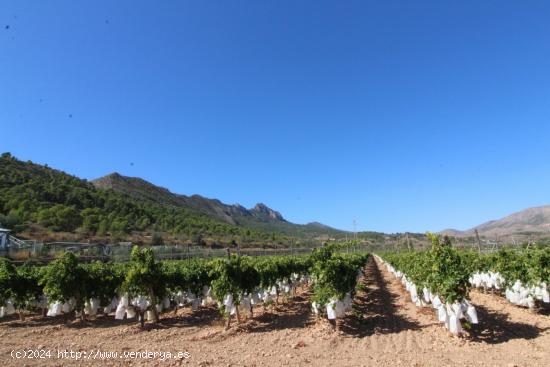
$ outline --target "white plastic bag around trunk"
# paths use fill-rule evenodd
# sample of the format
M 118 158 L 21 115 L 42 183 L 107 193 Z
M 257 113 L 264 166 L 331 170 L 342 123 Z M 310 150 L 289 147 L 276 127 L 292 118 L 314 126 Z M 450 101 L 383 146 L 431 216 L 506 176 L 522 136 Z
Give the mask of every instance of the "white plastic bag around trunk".
M 550 303 L 550 294 L 547 289 L 542 289 L 542 301 L 545 303 Z
M 535 306 L 535 301 L 533 297 L 532 296 L 528 296 L 526 299 L 526 305 L 529 309 L 533 309 Z
M 230 310 L 233 306 L 233 297 L 231 294 L 227 294 L 224 299 L 223 302 L 224 307 L 225 305 L 226 310 Z
M 63 313 L 69 313 L 71 310 L 71 305 L 67 302 L 66 302 L 62 304 L 62 308 L 61 309 Z
M 133 308 L 130 308 L 126 309 L 126 315 L 127 319 L 131 319 L 136 317 L 136 312 Z
M 441 322 L 446 322 L 447 318 L 447 314 L 445 306 L 442 304 L 441 303 L 437 310 L 438 312 L 438 320 Z
M 163 301 L 163 305 L 164 309 L 169 309 L 171 304 L 170 301 L 171 300 L 167 297 L 165 297 Z
M 463 317 L 463 313 L 462 308 L 460 303 L 456 302 L 454 302 L 451 306 L 452 309 L 455 316 L 459 319 L 460 319 Z
M 427 288 L 423 288 L 423 294 L 424 302 L 426 303 L 430 303 L 430 292 Z
M 16 311 L 11 300 L 9 300 L 5 303 L 4 310 L 5 315 L 11 315 L 15 313 Z
M 90 315 L 94 316 L 95 315 L 96 315 L 98 310 L 100 306 L 100 300 L 95 298 L 92 298 L 90 301 Z
M 5 307 L 3 306 L 1 307 L 0 308 L 0 318 L 4 318 L 2 317 L 6 316 L 5 311 Z
M 250 313 L 251 311 L 251 301 L 249 297 L 243 297 L 243 299 L 241 301 L 240 306 L 245 312 Z
M 146 312 L 145 319 L 147 321 L 154 321 L 154 315 L 153 311 L 150 310 Z
M 335 309 L 335 303 L 333 300 L 326 305 L 327 316 L 329 320 L 333 320 L 337 317 Z
M 147 309 L 148 305 L 148 303 L 145 297 L 141 296 L 139 296 L 133 300 L 132 303 L 134 306 L 138 307 L 141 311 L 145 311 Z
M 438 297 L 437 295 L 433 297 L 432 304 L 434 308 L 438 309 L 442 304 L 441 299 L 440 301 L 439 295 Z
M 47 314 L 47 316 L 57 316 L 61 314 L 62 312 L 62 304 L 59 302 L 54 302 L 56 303 L 50 304 Z
M 85 315 L 89 315 L 91 313 L 91 309 L 90 304 L 88 301 L 86 301 L 84 306 L 84 310 L 83 310 Z
M 110 304 L 111 309 L 115 309 L 118 305 L 119 304 L 119 300 L 115 297 L 114 296 Z
M 319 313 L 319 305 L 315 302 L 313 302 L 312 305 L 312 310 L 317 316 Z
M 478 324 L 478 318 L 476 310 L 474 306 L 470 305 L 468 305 L 465 315 L 467 320 L 471 323 L 474 324 Z
M 416 303 L 418 300 L 419 299 L 417 291 L 416 285 L 412 284 L 410 287 L 410 293 L 412 301 Z
M 115 318 L 116 320 L 120 320 L 124 319 L 124 316 L 126 312 L 126 308 L 124 307 L 122 303 L 120 303 L 117 307 L 115 313 Z
M 458 334 L 462 333 L 462 327 L 459 318 L 455 315 L 451 315 L 449 321 L 449 331 L 453 334 Z

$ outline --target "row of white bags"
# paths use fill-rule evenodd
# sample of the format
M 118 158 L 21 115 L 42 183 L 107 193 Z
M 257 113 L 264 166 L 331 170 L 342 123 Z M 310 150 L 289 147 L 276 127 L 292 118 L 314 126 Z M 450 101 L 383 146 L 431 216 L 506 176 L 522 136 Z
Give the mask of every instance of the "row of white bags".
M 447 303 L 443 304 L 439 296 L 435 294 L 428 289 L 424 287 L 419 295 L 416 285 L 408 279 L 406 275 L 400 271 L 396 270 L 392 265 L 386 262 L 378 256 L 375 255 L 379 261 L 383 263 L 389 271 L 405 285 L 406 290 L 410 293 L 412 301 L 419 307 L 429 307 L 430 305 L 437 310 L 437 316 L 439 321 L 443 323 L 448 330 L 453 334 L 461 334 L 463 330 L 460 320 L 465 319 L 473 324 L 477 324 L 478 320 L 477 313 L 474 306 L 465 300 L 451 304 Z
M 501 276 L 501 274 L 497 272 L 493 272 L 489 271 L 490 272 L 477 272 L 472 275 L 469 280 L 471 285 L 477 288 L 493 288 L 499 290 L 502 286 L 506 280 Z
M 10 299 L 8 299 L 3 306 L 0 307 L 0 318 L 10 315 L 16 312 L 14 305 L 14 302 Z M 33 307 L 39 309 L 48 307 L 48 304 L 47 297 L 43 295 L 38 301 L 33 301 L 29 304 Z
M 165 298 L 162 302 L 156 305 L 157 311 L 160 312 L 171 307 L 171 302 L 174 301 L 177 305 L 183 306 L 191 304 L 193 310 L 197 310 L 200 305 L 205 306 L 215 303 L 216 301 L 211 293 L 211 288 L 204 285 L 201 296 L 196 295 L 190 291 L 177 293 Z M 118 298 L 115 297 L 110 304 L 103 308 L 103 313 L 108 314 L 115 310 L 115 319 L 134 318 L 136 315 L 135 309 L 145 310 L 150 306 L 150 302 L 147 297 L 141 296 L 136 297 L 130 300 L 126 294 Z M 49 303 L 47 297 L 43 296 L 38 302 L 34 302 L 36 308 L 48 308 L 47 316 L 57 316 L 74 310 L 75 302 L 73 299 L 62 302 L 55 302 Z M 242 296 L 241 307 L 250 310 L 253 305 L 274 300 L 277 292 L 275 286 L 268 290 L 259 289 L 249 295 Z M 291 274 L 291 282 L 285 281 L 280 281 L 276 283 L 279 288 L 279 293 L 288 294 L 294 286 L 306 283 L 310 280 L 307 276 L 300 276 L 297 274 Z M 84 313 L 92 316 L 96 315 L 101 307 L 99 299 L 90 299 L 85 302 Z M 0 317 L 13 314 L 15 310 L 12 302 L 9 299 L 4 306 L 0 307 Z M 146 312 L 146 319 L 152 319 L 152 312 Z M 234 307 L 231 299 L 229 310 L 235 313 Z
M 289 294 L 291 291 L 293 286 L 296 286 L 307 283 L 310 279 L 306 276 L 299 277 L 296 273 L 291 275 L 292 284 L 286 281 L 278 281 L 276 286 L 273 286 L 268 289 L 256 289 L 249 294 L 244 294 L 239 297 L 241 300 L 238 305 L 239 309 L 251 314 L 252 305 L 257 305 L 263 303 L 273 302 L 277 295 L 277 287 L 279 290 L 279 294 Z M 218 302 L 218 307 L 224 306 L 227 313 L 231 315 L 235 315 L 237 306 L 234 302 L 233 296 L 231 294 L 227 294 L 224 298 L 222 302 Z
M 347 293 L 342 301 L 333 297 L 325 306 L 327 318 L 330 320 L 332 320 L 343 317 L 345 314 L 345 312 L 351 310 L 352 306 L 352 299 L 350 293 Z M 312 311 L 317 315 L 321 313 L 323 308 L 322 306 L 316 302 L 312 302 Z
M 154 315 L 152 310 L 147 310 L 151 306 L 150 300 L 146 297 L 141 295 L 130 299 L 127 295 L 123 295 L 118 301 L 115 312 L 115 319 L 120 320 L 124 319 L 124 316 L 129 319 L 136 317 L 136 310 L 144 311 L 146 310 L 145 316 L 145 320 L 149 321 L 154 319 Z M 166 297 L 161 303 L 154 305 L 158 313 L 162 312 L 165 309 L 169 308 L 171 304 L 170 299 Z
M 73 298 L 65 302 L 55 302 L 48 305 L 48 309 L 47 316 L 56 316 L 73 311 L 75 306 L 75 302 Z M 100 307 L 100 303 L 99 299 L 93 298 L 85 302 L 84 309 L 84 314 L 92 316 L 97 315 L 98 311 Z M 117 300 L 115 298 L 114 301 L 109 305 L 103 308 L 103 312 L 107 314 L 110 313 L 113 307 L 116 307 L 116 303 L 112 304 Z M 76 316 L 80 316 L 79 312 Z
M 535 307 L 535 300 L 539 300 L 545 303 L 550 303 L 550 294 L 546 283 L 544 282 L 529 286 L 522 284 L 521 280 L 516 280 L 513 286 L 506 289 L 505 294 L 506 299 L 512 303 L 518 305 L 531 308 Z M 487 272 L 475 272 L 470 279 L 470 283 L 475 287 L 493 288 L 499 290 L 505 282 L 505 279 L 497 272 Z
M 535 307 L 535 300 L 539 300 L 545 303 L 550 303 L 550 295 L 546 283 L 542 282 L 536 285 L 528 286 L 524 285 L 521 281 L 517 280 L 511 288 L 507 288 L 505 292 L 506 299 L 512 303 L 518 305 L 531 308 Z

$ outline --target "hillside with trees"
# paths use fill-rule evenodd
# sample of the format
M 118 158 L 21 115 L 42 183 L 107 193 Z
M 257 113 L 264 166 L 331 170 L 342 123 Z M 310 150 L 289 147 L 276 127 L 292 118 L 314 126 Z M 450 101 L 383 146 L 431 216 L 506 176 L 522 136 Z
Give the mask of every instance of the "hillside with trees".
M 277 246 L 300 242 L 304 244 L 318 242 L 332 238 L 345 237 L 345 232 L 317 224 L 299 225 L 288 222 L 277 212 L 261 203 L 249 210 L 237 205 L 226 205 L 217 200 L 204 198 L 198 195 L 190 196 L 178 195 L 137 178 L 130 178 L 115 174 L 90 182 L 44 165 L 20 161 L 7 152 L 0 156 L 0 226 L 10 228 L 22 237 L 42 240 L 103 241 L 118 241 L 129 240 L 140 243 L 168 241 L 172 243 L 216 244 L 221 245 L 238 243 L 242 246 L 268 245 Z
M 9 228 L 22 236 L 46 240 L 82 240 L 87 239 L 109 241 L 132 240 L 146 242 L 156 234 L 160 234 L 172 241 L 202 243 L 207 240 L 213 243 L 230 243 L 238 240 L 244 245 L 259 242 L 279 245 L 288 243 L 291 239 L 278 233 L 247 228 L 230 224 L 204 214 L 182 207 L 138 199 L 114 190 L 103 190 L 95 188 L 90 182 L 51 168 L 33 163 L 20 161 L 7 152 L 0 156 L 0 226 Z
M 302 225 L 289 222 L 278 212 L 261 203 L 256 204 L 253 208 L 248 209 L 238 204 L 231 205 L 223 203 L 219 200 L 206 198 L 199 195 L 188 196 L 174 193 L 165 188 L 157 186 L 140 178 L 123 176 L 118 173 L 113 173 L 90 182 L 97 188 L 104 190 L 113 190 L 125 194 L 141 201 L 184 208 L 194 212 L 200 213 L 229 224 L 263 231 L 280 233 L 290 237 L 327 239 L 332 238 L 345 238 L 345 232 L 330 227 L 316 222 Z

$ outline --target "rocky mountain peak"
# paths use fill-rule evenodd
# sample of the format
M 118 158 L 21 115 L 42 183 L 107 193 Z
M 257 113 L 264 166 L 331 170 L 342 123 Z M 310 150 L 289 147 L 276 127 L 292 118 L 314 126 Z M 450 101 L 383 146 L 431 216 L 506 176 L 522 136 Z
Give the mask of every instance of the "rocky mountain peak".
M 261 219 L 271 220 L 284 221 L 284 219 L 280 213 L 268 207 L 264 204 L 262 203 L 257 203 L 250 211 L 253 215 Z

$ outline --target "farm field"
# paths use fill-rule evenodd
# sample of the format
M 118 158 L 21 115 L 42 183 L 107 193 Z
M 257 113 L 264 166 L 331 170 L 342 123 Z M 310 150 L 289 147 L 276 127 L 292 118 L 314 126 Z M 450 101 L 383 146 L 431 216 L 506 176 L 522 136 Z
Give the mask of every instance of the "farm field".
M 100 317 L 96 320 L 65 322 L 63 316 L 48 318 L 33 317 L 21 322 L 12 316 L 0 321 L 1 355 L 8 356 L 11 350 L 19 348 L 84 351 L 97 350 L 122 352 L 147 350 L 152 351 L 188 352 L 190 357 L 176 360 L 140 359 L 124 360 L 129 365 L 256 366 L 297 365 L 332 366 L 454 366 L 458 365 L 501 366 L 545 366 L 550 357 L 550 317 L 544 312 L 537 313 L 512 305 L 502 297 L 477 291 L 470 292 L 470 301 L 477 309 L 480 321 L 463 337 L 452 337 L 434 317 L 434 309 L 416 308 L 402 284 L 375 257 L 370 257 L 359 281 L 367 287 L 359 287 L 354 300 L 354 312 L 348 312 L 340 323 L 340 330 L 336 332 L 325 318 L 317 320 L 311 311 L 310 290 L 305 287 L 298 288 L 296 295 L 265 311 L 258 306 L 253 320 L 247 320 L 226 330 L 215 305 L 193 312 L 188 308 L 180 309 L 175 317 L 172 312 L 162 313 L 159 325 L 147 324 L 143 331 L 135 321 L 121 321 Z M 9 365 L 72 365 L 75 360 L 63 360 L 59 358 L 15 360 L 4 359 Z M 120 365 L 120 359 L 112 360 L 80 360 L 83 365 Z

